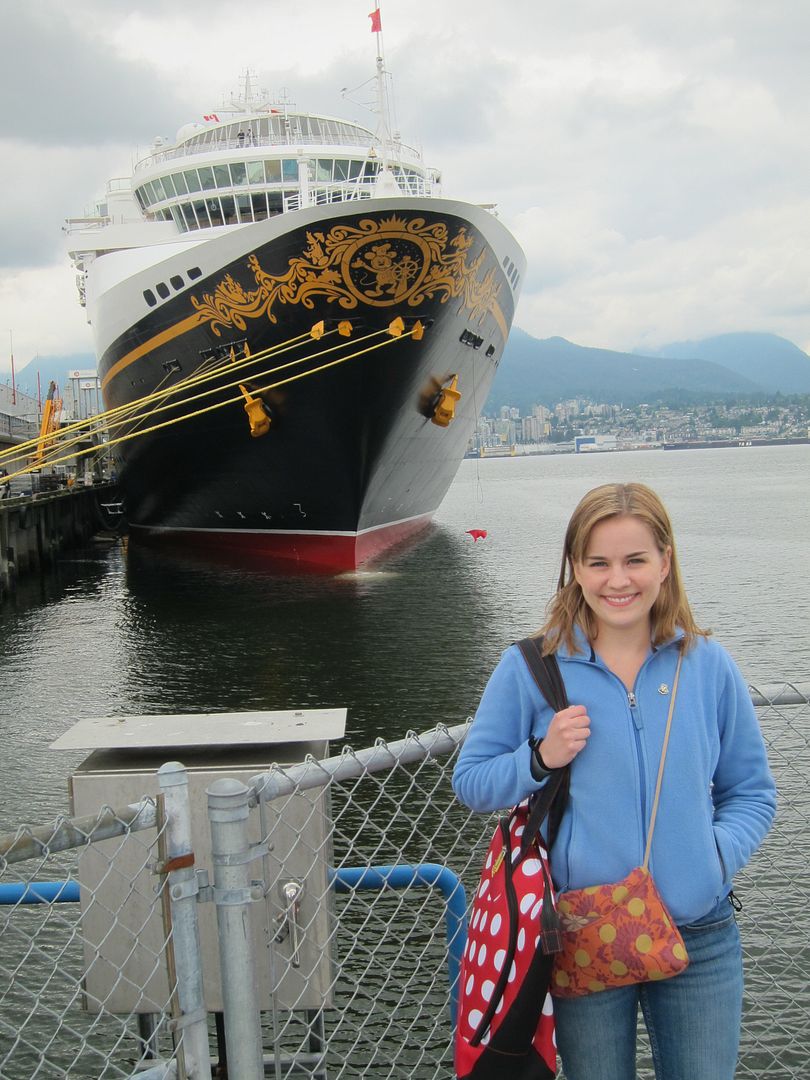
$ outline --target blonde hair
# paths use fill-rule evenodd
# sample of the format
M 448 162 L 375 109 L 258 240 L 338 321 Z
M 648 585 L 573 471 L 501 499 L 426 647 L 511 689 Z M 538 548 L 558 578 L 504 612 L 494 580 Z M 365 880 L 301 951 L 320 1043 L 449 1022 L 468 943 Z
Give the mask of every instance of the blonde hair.
M 696 624 L 682 583 L 670 519 L 659 497 L 642 483 L 625 484 L 608 484 L 592 489 L 583 497 L 571 516 L 566 532 L 557 591 L 548 606 L 546 622 L 537 633 L 544 635 L 543 654 L 554 652 L 562 643 L 571 654 L 578 651 L 574 635 L 575 626 L 579 625 L 591 642 L 597 637 L 597 622 L 574 575 L 574 564 L 584 561 L 593 529 L 604 520 L 626 516 L 637 518 L 650 528 L 660 553 L 670 549 L 670 568 L 650 613 L 652 644 L 657 646 L 672 638 L 678 626 L 684 631 L 684 648 L 689 649 L 697 636 L 707 636 L 710 632 L 699 628 Z

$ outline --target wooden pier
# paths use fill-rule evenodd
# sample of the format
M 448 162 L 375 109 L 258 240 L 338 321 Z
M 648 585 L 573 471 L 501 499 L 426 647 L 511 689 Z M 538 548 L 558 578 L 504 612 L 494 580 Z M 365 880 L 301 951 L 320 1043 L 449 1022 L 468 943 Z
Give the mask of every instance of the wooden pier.
M 118 487 L 112 482 L 87 486 L 76 485 L 70 488 L 0 499 L 0 599 L 14 591 L 18 577 L 50 566 L 59 552 L 85 543 L 97 533 L 115 526 L 116 514 L 109 509 L 119 503 Z

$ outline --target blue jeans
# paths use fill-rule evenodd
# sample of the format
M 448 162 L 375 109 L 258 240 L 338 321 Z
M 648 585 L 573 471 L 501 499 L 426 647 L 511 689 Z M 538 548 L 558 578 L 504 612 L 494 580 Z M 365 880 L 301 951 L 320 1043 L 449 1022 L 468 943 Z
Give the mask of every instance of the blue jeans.
M 692 924 L 679 927 L 691 962 L 685 971 L 664 982 L 616 988 L 578 998 L 554 1000 L 557 1044 L 566 1080 L 636 1080 L 636 1019 L 640 1004 L 650 1040 L 656 1080 L 733 1080 L 738 1054 L 741 1019 L 743 978 L 739 931 L 730 901 L 724 898 L 716 908 Z

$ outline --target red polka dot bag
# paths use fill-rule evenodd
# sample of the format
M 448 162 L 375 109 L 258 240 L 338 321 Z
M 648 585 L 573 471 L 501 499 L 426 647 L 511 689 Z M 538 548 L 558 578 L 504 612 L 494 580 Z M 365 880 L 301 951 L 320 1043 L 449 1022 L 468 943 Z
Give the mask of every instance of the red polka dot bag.
M 552 1080 L 556 1071 L 553 1009 L 549 989 L 555 953 L 561 948 L 560 927 L 555 906 L 546 846 L 539 830 L 567 777 L 567 770 L 557 770 L 537 795 L 519 804 L 508 815 L 501 818 L 490 843 L 472 905 L 459 980 L 459 1001 L 455 1048 L 455 1067 L 457 1080 Z M 542 657 L 533 639 L 518 643 L 536 680 L 547 697 L 554 697 L 556 680 L 549 681 L 549 667 L 559 680 L 558 690 L 564 692 L 555 657 Z

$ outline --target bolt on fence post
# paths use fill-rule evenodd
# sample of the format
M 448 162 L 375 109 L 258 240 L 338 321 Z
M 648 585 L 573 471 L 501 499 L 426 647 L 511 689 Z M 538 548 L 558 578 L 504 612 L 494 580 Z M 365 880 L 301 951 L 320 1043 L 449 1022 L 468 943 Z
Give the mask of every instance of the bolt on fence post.
M 264 1075 L 260 1014 L 257 994 L 249 909 L 254 898 L 250 885 L 249 866 L 254 856 L 247 838 L 250 789 L 234 778 L 222 778 L 214 781 L 207 790 L 214 876 L 214 899 L 216 906 L 225 1033 L 230 1080 L 261 1080 Z
M 193 857 L 188 779 L 185 768 L 179 762 L 168 762 L 158 770 L 158 779 L 164 798 L 166 825 L 168 888 L 171 907 L 172 939 L 175 958 L 178 1001 L 181 1013 L 180 1023 L 186 1075 L 194 1080 L 210 1080 L 211 1068 L 207 1015 L 204 997 L 202 962 L 197 908 L 198 886 Z M 185 855 L 185 865 L 172 869 L 173 862 L 182 862 Z

